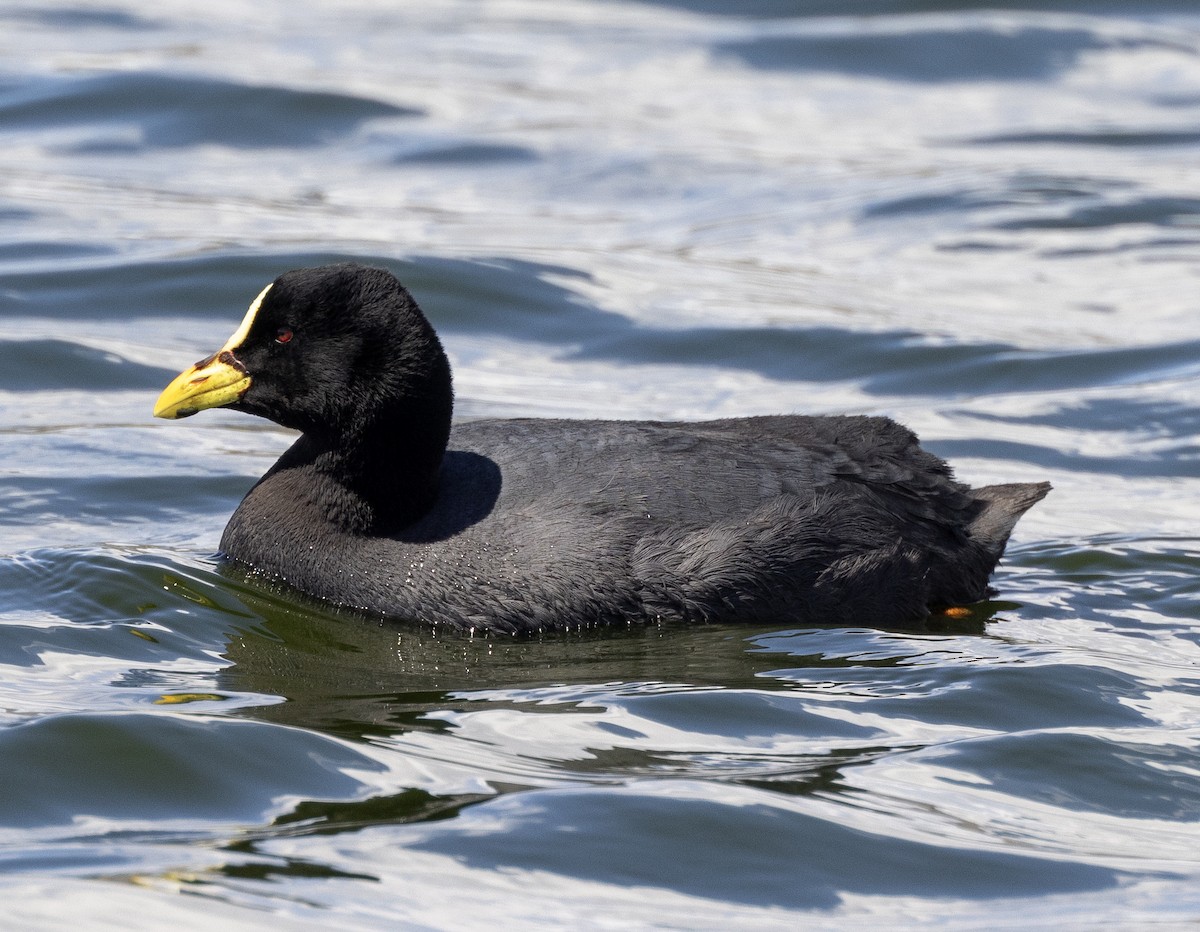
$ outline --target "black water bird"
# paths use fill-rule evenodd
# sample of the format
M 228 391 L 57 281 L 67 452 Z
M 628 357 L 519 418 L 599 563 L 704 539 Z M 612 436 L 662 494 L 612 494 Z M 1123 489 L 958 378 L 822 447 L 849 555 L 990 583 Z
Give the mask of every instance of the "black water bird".
M 286 272 L 262 291 L 225 347 L 178 376 L 159 397 L 154 415 L 177 419 L 217 405 L 262 416 L 302 434 L 242 500 L 224 531 L 220 546 L 227 558 L 336 605 L 467 629 L 536 630 L 671 617 L 704 621 L 897 627 L 918 623 L 936 609 L 981 601 L 1016 520 L 1050 490 L 1047 483 L 969 487 L 953 480 L 948 464 L 922 449 L 913 433 L 885 417 L 766 416 L 693 423 L 530 419 L 480 420 L 452 425 L 451 370 L 438 338 L 407 290 L 386 270 L 344 264 Z

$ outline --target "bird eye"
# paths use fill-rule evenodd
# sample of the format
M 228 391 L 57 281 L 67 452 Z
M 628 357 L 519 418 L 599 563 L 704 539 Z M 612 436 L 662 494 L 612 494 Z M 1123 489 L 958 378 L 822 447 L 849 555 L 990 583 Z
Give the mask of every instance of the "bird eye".
M 277 330 L 275 342 L 282 344 L 288 343 L 292 340 L 294 335 L 292 329 L 286 327 L 282 327 Z

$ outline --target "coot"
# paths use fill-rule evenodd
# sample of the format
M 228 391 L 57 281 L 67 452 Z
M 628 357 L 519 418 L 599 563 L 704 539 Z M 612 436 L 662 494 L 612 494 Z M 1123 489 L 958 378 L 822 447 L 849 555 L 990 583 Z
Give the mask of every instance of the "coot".
M 179 375 L 158 398 L 155 416 L 178 419 L 217 405 L 258 415 L 300 432 L 299 438 L 248 493 L 225 528 L 220 547 L 228 559 L 340 606 L 462 628 L 511 632 L 674 618 L 700 621 L 898 627 L 920 622 L 932 610 L 979 601 L 1018 517 L 1048 493 L 1048 483 L 994 485 L 974 489 L 953 480 L 949 465 L 921 448 L 913 432 L 884 417 L 765 416 L 698 422 L 513 419 L 452 423 L 452 371 L 434 330 L 402 284 L 386 270 L 341 264 L 286 272 L 258 294 L 237 331 L 219 351 Z

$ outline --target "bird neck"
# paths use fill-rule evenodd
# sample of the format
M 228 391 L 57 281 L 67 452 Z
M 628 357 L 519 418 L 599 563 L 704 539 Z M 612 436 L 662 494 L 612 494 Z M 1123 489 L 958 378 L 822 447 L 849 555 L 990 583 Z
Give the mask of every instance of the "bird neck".
M 312 505 L 322 511 L 325 519 L 345 533 L 382 535 L 393 532 L 425 515 L 436 498 L 441 465 L 450 433 L 451 403 L 448 397 L 445 405 L 437 406 L 428 398 L 417 404 L 403 404 L 380 410 L 367 422 L 337 438 L 322 438 L 306 432 L 267 474 L 300 469 L 312 474 L 314 488 L 310 498 Z

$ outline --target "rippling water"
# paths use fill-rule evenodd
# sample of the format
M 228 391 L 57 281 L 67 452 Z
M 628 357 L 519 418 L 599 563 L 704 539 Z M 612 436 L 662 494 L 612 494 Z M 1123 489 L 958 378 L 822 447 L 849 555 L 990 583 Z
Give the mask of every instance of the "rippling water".
M 0 859 L 8 920 L 23 925 L 387 927 L 1005 927 L 1195 923 L 1200 917 L 1200 550 L 1197 269 L 1200 241 L 1200 17 L 1189 4 L 919 2 L 448 0 L 417 4 L 83 1 L 0 5 Z M 211 556 L 229 512 L 290 439 L 275 426 L 216 411 L 179 426 L 150 420 L 154 395 L 177 370 L 222 343 L 262 284 L 287 268 L 344 257 L 386 265 L 401 275 L 443 333 L 455 366 L 459 416 L 510 414 L 686 418 L 788 411 L 883 413 L 906 421 L 969 482 L 1052 480 L 1056 491 L 1021 523 L 997 580 L 1001 600 L 919 633 L 856 629 L 657 627 L 522 639 L 462 636 L 333 614 L 225 572 Z

